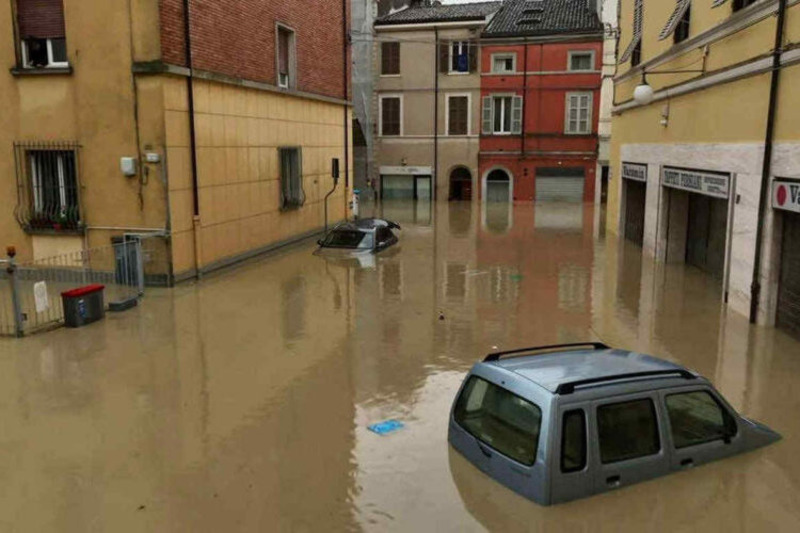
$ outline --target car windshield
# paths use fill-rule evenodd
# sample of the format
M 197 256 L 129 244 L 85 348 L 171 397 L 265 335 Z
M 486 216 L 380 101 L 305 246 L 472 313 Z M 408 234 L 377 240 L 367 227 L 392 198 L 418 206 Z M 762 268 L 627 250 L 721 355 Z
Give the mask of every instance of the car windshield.
M 373 248 L 373 234 L 358 231 L 348 230 L 335 230 L 328 234 L 323 243 L 323 246 L 330 247 L 368 249 Z

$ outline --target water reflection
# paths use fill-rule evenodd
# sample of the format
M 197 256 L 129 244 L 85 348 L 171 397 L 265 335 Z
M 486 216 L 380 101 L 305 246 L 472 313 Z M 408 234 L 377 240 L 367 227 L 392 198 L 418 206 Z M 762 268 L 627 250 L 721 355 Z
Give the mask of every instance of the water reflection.
M 598 238 L 593 207 L 524 204 L 487 206 L 465 202 L 429 204 L 394 202 L 369 208 L 404 225 L 400 245 L 374 256 L 370 264 L 311 255 L 315 245 L 307 243 L 172 291 L 151 291 L 140 308 L 76 332 L 63 330 L 17 342 L 0 339 L 0 413 L 4 421 L 0 467 L 6 490 L 0 508 L 0 529 L 31 531 L 74 531 L 135 529 L 191 531 L 252 530 L 478 530 L 507 531 L 554 530 L 796 530 L 800 525 L 800 470 L 793 444 L 800 431 L 794 412 L 800 407 L 800 343 L 772 329 L 751 328 L 744 317 L 724 313 L 718 284 L 692 268 L 659 265 L 624 243 Z M 767 449 L 617 492 L 552 508 L 542 508 L 517 496 L 477 471 L 446 445 L 447 413 L 467 368 L 492 349 L 596 339 L 676 360 L 710 376 L 736 408 L 782 432 L 785 440 Z M 390 418 L 402 419 L 406 429 L 381 438 L 365 429 L 369 424 Z

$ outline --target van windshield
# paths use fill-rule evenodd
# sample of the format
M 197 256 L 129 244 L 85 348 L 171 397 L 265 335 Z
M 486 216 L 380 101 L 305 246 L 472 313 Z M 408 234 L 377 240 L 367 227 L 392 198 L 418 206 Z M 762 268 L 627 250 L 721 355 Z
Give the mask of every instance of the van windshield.
M 540 408 L 508 391 L 473 375 L 466 385 L 457 403 L 454 414 L 456 422 L 474 437 L 512 459 L 530 467 L 535 462 L 541 423 L 541 412 Z

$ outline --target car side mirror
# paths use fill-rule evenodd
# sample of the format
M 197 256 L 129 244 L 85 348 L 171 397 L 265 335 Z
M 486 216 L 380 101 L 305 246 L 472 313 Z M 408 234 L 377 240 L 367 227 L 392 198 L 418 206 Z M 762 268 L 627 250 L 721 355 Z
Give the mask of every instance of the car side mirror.
M 318 239 L 317 242 L 318 245 L 321 246 L 322 246 L 323 243 L 322 239 Z

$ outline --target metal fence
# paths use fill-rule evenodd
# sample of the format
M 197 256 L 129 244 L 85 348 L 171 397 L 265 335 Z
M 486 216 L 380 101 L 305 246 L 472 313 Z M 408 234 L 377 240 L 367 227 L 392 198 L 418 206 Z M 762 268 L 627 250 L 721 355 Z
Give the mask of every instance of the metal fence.
M 93 284 L 105 285 L 105 303 L 107 307 L 123 307 L 142 296 L 147 285 L 167 285 L 169 280 L 166 251 L 162 238 L 135 237 L 118 239 L 113 245 L 26 262 L 16 262 L 12 256 L 0 263 L 0 335 L 20 336 L 63 325 L 64 315 L 61 293 L 68 290 Z

